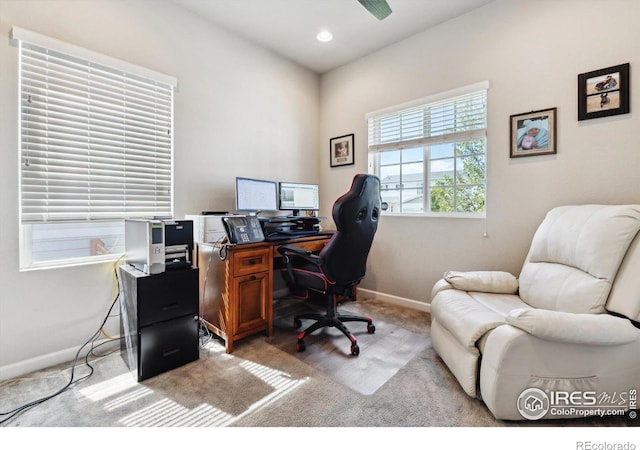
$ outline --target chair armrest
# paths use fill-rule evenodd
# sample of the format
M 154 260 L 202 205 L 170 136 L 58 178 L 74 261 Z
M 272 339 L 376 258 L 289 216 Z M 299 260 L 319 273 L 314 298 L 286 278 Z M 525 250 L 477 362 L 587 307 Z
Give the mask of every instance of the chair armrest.
M 626 344 L 640 339 L 640 331 L 627 319 L 605 314 L 580 314 L 538 309 L 517 309 L 510 312 L 506 319 L 507 323 L 541 339 L 565 343 L 607 346 Z
M 513 275 L 507 272 L 499 271 L 473 271 L 467 272 L 449 271 L 444 274 L 444 279 L 456 289 L 466 291 L 506 294 L 516 294 L 519 286 L 518 279 Z
M 287 258 L 297 257 L 301 258 L 315 265 L 319 266 L 322 264 L 322 260 L 319 256 L 314 254 L 310 251 L 297 246 L 289 245 L 283 245 L 278 247 L 279 254 L 282 254 L 286 262 Z

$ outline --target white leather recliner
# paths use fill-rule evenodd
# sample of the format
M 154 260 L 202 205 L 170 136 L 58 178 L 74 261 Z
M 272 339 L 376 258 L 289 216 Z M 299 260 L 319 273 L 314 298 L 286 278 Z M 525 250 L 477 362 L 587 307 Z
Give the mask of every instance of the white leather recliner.
M 481 399 L 497 419 L 511 420 L 572 418 L 638 409 L 636 397 L 640 384 L 640 205 L 581 205 L 557 207 L 549 212 L 536 232 L 519 277 L 499 271 L 449 272 L 433 287 L 431 307 L 431 337 L 434 348 L 468 395 Z

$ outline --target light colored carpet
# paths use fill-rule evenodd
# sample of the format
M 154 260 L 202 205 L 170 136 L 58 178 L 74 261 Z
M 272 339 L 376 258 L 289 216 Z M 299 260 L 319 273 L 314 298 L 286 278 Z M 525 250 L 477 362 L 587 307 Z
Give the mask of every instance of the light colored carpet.
M 375 300 L 366 299 L 345 305 L 349 310 L 372 317 L 382 327 L 374 334 L 388 340 L 388 327 L 421 336 L 425 346 L 372 394 L 366 395 L 335 381 L 335 375 L 316 368 L 294 355 L 291 347 L 284 351 L 266 341 L 273 338 L 258 334 L 236 342 L 231 355 L 225 353 L 222 344 L 216 339 L 201 347 L 199 360 L 139 383 L 135 382 L 119 354 L 115 353 L 92 362 L 95 370 L 92 376 L 63 393 L 29 410 L 5 423 L 5 427 L 119 427 L 123 429 L 152 429 L 155 437 L 157 427 L 264 427 L 522 427 L 628 426 L 622 418 L 610 417 L 573 420 L 505 422 L 495 420 L 481 401 L 467 396 L 429 343 L 429 314 Z M 5 412 L 53 392 L 65 385 L 69 378 L 69 363 L 0 383 L 0 412 Z M 376 354 L 368 346 L 370 337 L 363 328 L 358 338 L 361 343 L 361 355 L 357 358 L 346 357 L 349 347 L 345 337 L 329 347 L 341 354 L 345 364 L 365 362 Z M 309 341 L 306 349 L 313 358 L 325 353 L 322 346 L 316 347 Z M 78 367 L 76 374 L 79 378 L 86 373 L 86 367 Z M 203 442 L 212 438 L 208 433 Z

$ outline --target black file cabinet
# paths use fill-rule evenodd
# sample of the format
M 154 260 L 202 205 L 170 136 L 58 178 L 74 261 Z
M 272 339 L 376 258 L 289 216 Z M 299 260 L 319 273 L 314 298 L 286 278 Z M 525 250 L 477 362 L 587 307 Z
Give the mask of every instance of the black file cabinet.
M 193 267 L 168 271 L 158 274 L 148 275 L 130 266 L 125 265 L 118 267 L 121 283 L 121 335 L 125 337 L 121 342 L 121 354 L 130 371 L 141 381 L 199 359 L 198 334 L 198 317 L 199 299 L 198 268 Z

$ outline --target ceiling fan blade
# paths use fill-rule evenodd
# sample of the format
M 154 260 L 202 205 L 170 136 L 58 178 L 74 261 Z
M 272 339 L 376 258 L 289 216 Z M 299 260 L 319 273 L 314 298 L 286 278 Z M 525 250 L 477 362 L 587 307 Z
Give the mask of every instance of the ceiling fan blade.
M 371 14 L 380 20 L 382 20 L 391 14 L 392 10 L 386 0 L 358 0 Z

